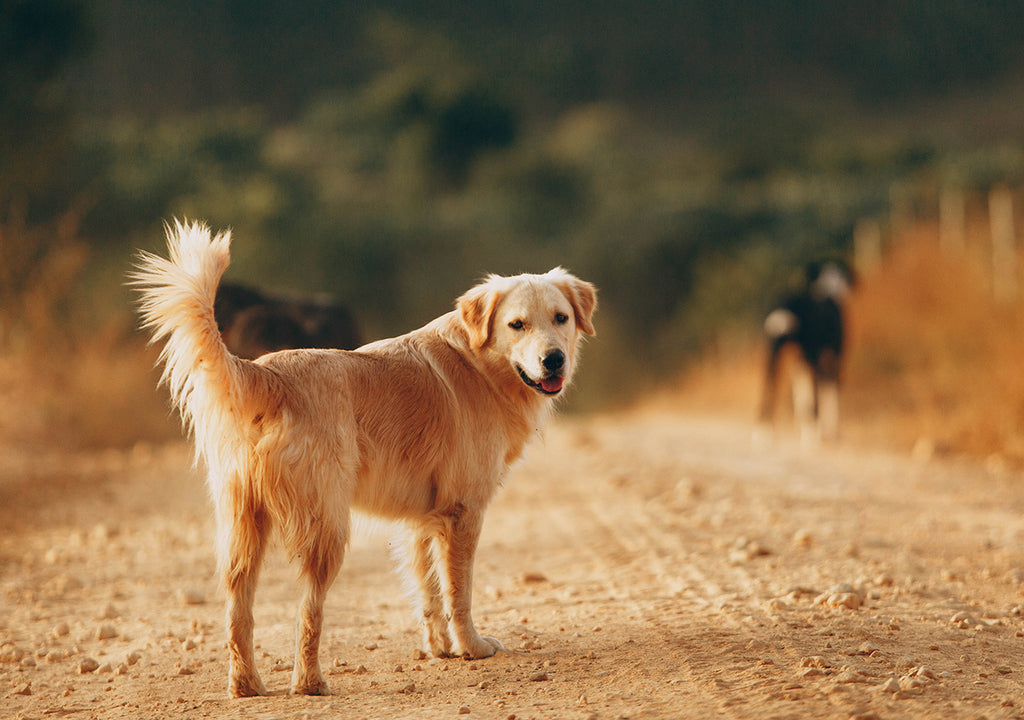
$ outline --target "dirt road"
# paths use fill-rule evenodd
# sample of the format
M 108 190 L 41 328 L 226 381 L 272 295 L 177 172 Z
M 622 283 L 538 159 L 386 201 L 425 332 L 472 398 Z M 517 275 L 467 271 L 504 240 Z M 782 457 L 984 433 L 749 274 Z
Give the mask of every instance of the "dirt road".
M 557 421 L 515 470 L 490 511 L 478 558 L 474 615 L 482 632 L 501 638 L 509 650 L 485 661 L 435 660 L 416 654 L 417 635 L 380 531 L 360 533 L 328 601 L 323 661 L 334 696 L 288 697 L 297 578 L 279 547 L 271 556 L 256 600 L 257 636 L 262 675 L 274 696 L 227 700 L 222 598 L 213 570 L 212 523 L 204 488 L 185 445 L 72 458 L 9 451 L 0 462 L 0 713 L 2 718 L 491 718 L 1017 718 L 1024 714 L 1024 478 L 1014 472 L 964 463 L 929 463 L 853 448 L 807 451 L 786 440 L 757 444 L 748 425 L 652 412 Z

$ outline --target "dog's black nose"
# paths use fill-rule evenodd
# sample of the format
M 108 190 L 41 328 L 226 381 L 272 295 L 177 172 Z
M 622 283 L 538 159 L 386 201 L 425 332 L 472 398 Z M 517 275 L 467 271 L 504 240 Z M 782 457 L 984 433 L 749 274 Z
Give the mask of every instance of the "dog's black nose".
M 563 351 L 559 350 L 554 350 L 545 357 L 542 362 L 543 366 L 549 371 L 557 371 L 563 367 L 565 359 L 565 355 Z

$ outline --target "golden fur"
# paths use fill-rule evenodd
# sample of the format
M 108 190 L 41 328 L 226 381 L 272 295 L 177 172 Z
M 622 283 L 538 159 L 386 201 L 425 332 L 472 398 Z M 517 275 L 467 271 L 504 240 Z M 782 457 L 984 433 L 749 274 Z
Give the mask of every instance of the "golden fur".
M 473 559 L 485 509 L 507 471 L 548 415 L 552 399 L 573 376 L 581 334 L 594 334 L 595 288 L 558 267 L 544 275 L 492 276 L 460 297 L 455 310 L 404 336 L 372 343 L 357 350 L 287 350 L 249 361 L 233 356 L 222 342 L 212 310 L 218 282 L 229 261 L 229 233 L 212 234 L 205 225 L 176 223 L 167 227 L 169 260 L 143 252 L 131 282 L 141 291 L 143 324 L 153 331 L 154 342 L 163 340 L 164 381 L 194 438 L 197 458 L 204 459 L 218 524 L 217 554 L 226 589 L 230 661 L 228 690 L 233 697 L 266 693 L 256 668 L 253 649 L 253 598 L 270 529 L 278 529 L 290 554 L 299 560 L 307 588 L 299 611 L 292 693 L 322 694 L 328 691 L 318 660 L 324 596 L 339 571 L 349 537 L 350 508 L 403 522 L 401 568 L 415 587 L 414 599 L 426 647 L 434 656 L 488 657 L 503 647 L 498 641 L 478 634 L 470 608 Z

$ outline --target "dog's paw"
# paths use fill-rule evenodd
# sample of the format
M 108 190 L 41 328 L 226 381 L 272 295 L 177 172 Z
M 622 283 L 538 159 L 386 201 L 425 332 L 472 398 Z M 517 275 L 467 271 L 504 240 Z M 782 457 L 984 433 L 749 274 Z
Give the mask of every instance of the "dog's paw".
M 327 682 L 322 678 L 309 682 L 293 685 L 290 691 L 291 695 L 301 695 L 324 696 L 331 694 Z
M 254 675 L 247 677 L 233 677 L 229 678 L 229 686 L 228 691 L 230 697 L 237 698 L 263 696 L 268 694 L 267 690 L 258 675 Z
M 464 658 L 471 659 L 480 659 L 493 656 L 496 652 L 506 650 L 503 645 L 496 637 L 478 636 L 464 648 L 461 654 Z
M 448 633 L 447 627 L 439 627 L 436 625 L 427 623 L 424 627 L 424 643 L 429 653 L 437 658 L 446 658 L 453 657 L 452 646 L 452 641 Z

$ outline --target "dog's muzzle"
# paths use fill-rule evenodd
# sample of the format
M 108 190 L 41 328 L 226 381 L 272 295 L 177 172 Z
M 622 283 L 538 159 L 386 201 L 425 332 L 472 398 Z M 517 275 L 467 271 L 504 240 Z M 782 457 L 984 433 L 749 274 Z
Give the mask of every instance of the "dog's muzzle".
M 565 363 L 565 353 L 560 350 L 554 350 L 544 357 L 541 362 L 545 371 L 544 377 L 538 380 L 532 379 L 519 364 L 514 365 L 521 379 L 526 385 L 535 389 L 543 394 L 551 396 L 558 394 L 564 386 L 565 379 L 562 373 Z

